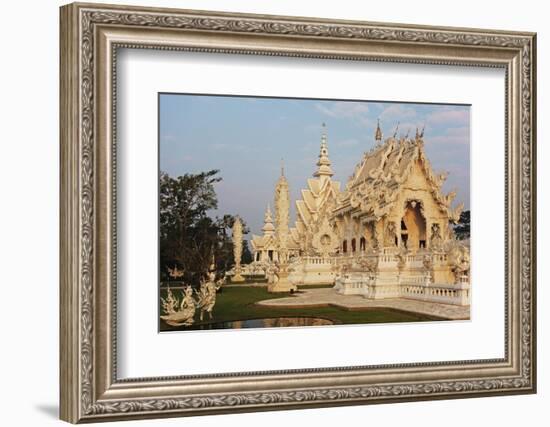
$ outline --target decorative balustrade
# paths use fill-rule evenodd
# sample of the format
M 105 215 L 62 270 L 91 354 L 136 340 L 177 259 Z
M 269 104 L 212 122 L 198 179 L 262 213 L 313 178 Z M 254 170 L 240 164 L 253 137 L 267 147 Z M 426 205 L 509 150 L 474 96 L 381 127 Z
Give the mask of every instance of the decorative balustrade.
M 402 277 L 397 275 L 393 280 L 387 277 L 383 280 L 362 274 L 350 274 L 343 277 L 338 278 L 336 282 L 335 288 L 339 293 L 347 295 L 362 295 L 370 299 L 399 298 L 404 298 L 429 302 L 433 302 L 456 305 L 470 305 L 470 289 L 467 276 L 464 276 L 459 279 L 459 283 L 453 284 L 431 284 L 429 275 L 418 275 Z

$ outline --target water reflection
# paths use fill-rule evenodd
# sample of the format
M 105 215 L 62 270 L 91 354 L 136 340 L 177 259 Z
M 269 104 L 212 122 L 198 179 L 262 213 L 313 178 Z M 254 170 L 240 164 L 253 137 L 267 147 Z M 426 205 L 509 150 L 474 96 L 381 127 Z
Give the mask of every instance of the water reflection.
M 201 325 L 194 325 L 185 329 L 209 330 L 214 329 L 230 329 L 253 328 L 280 327 L 314 326 L 334 325 L 334 323 L 330 320 L 321 318 L 309 317 L 278 317 L 274 318 L 267 318 L 229 321 L 205 324 Z

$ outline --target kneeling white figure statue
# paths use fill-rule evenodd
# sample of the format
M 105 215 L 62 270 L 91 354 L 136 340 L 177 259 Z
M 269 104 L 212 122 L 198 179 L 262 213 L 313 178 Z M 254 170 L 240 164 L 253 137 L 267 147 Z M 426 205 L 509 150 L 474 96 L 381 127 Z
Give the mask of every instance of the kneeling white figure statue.
M 196 308 L 196 303 L 193 297 L 193 288 L 188 284 L 183 293 L 183 297 L 180 304 L 178 299 L 173 294 L 170 288 L 168 288 L 166 299 L 162 298 L 161 299 L 163 310 L 165 314 L 160 316 L 168 325 L 175 326 L 188 326 L 194 324 L 194 316 Z

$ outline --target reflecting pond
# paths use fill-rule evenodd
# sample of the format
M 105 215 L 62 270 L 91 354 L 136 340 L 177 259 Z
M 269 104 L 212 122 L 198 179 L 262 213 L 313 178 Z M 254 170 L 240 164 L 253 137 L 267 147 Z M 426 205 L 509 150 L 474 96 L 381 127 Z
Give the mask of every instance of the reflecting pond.
M 231 329 L 254 328 L 277 327 L 317 326 L 332 325 L 335 323 L 328 319 L 312 317 L 275 317 L 273 318 L 265 318 L 217 322 L 205 324 L 199 324 L 188 327 L 185 329 L 211 330 L 212 329 Z

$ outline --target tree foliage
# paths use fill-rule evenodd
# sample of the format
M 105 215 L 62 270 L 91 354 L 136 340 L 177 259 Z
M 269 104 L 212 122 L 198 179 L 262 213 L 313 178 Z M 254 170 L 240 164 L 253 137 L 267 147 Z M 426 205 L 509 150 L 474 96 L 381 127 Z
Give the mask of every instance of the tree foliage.
M 167 280 L 167 268 L 176 266 L 184 272 L 183 281 L 197 286 L 204 277 L 214 259 L 216 263 L 216 269 L 221 275 L 234 265 L 233 256 L 233 246 L 231 238 L 231 229 L 235 220 L 235 216 L 227 214 L 213 219 L 207 213 L 217 208 L 217 197 L 214 185 L 222 180 L 218 175 L 218 169 L 196 174 L 187 174 L 174 178 L 165 173 L 161 173 L 160 180 L 160 260 L 161 280 Z M 243 240 L 243 263 L 250 262 L 252 257 L 248 248 L 247 242 Z M 243 222 L 243 235 L 249 232 Z
M 457 239 L 461 240 L 465 240 L 470 238 L 470 210 L 466 210 L 461 213 L 458 221 L 454 228 L 454 232 Z

